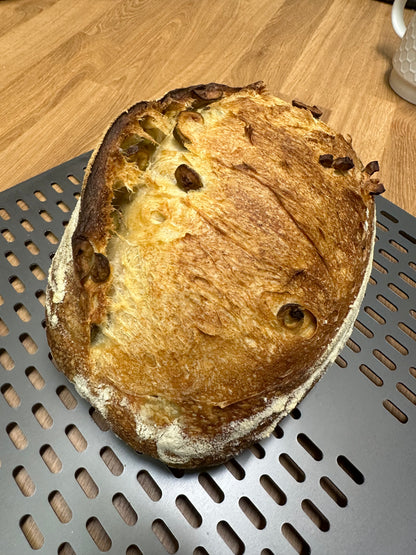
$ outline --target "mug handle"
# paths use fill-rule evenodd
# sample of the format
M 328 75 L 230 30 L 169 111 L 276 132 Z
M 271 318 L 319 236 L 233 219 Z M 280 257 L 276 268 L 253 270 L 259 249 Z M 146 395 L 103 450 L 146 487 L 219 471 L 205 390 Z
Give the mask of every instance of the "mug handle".
M 402 39 L 405 34 L 406 30 L 406 26 L 404 20 L 404 11 L 407 0 L 395 0 L 392 8 L 391 17 L 393 28 L 397 35 Z

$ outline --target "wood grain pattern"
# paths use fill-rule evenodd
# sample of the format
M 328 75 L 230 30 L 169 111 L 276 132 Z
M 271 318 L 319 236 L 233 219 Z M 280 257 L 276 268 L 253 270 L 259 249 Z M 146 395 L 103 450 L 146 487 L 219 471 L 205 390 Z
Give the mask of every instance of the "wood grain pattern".
M 264 80 L 270 90 L 286 99 L 296 98 L 322 107 L 325 121 L 342 133 L 351 135 L 356 149 L 364 163 L 377 158 L 381 166 L 380 176 L 386 187 L 385 196 L 416 216 L 416 107 L 399 98 L 388 86 L 391 59 L 400 42 L 390 24 L 390 5 L 374 0 L 253 0 L 80 0 L 2 0 L 0 4 L 0 168 L 0 191 L 93 148 L 108 125 L 119 112 L 139 100 L 159 97 L 171 88 L 212 81 L 241 85 L 258 80 Z

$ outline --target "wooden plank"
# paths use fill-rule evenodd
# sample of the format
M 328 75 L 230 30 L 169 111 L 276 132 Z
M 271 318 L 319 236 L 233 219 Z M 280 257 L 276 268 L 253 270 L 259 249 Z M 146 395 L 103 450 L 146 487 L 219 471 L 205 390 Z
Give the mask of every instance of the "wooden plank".
M 390 24 L 390 5 L 372 0 L 277 0 L 273 2 L 266 0 L 200 0 L 196 3 L 185 0 L 75 0 L 69 4 L 63 0 L 5 0 L 0 3 L 0 114 L 0 191 L 94 147 L 109 123 L 122 110 L 139 100 L 159 97 L 170 88 L 211 81 L 240 85 L 263 79 L 270 90 L 286 99 L 296 98 L 323 107 L 325 120 L 339 131 L 352 136 L 354 145 L 364 163 L 377 158 L 381 167 L 380 176 L 386 187 L 385 196 L 416 216 L 416 165 L 416 107 L 399 98 L 388 86 L 391 59 L 400 42 Z

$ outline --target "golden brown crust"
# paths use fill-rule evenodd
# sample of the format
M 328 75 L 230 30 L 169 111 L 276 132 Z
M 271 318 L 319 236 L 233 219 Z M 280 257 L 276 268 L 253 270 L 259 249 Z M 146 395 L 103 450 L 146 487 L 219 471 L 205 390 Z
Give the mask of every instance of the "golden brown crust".
M 381 188 L 362 165 L 349 142 L 315 117 L 306 105 L 294 107 L 268 94 L 260 82 L 239 89 L 213 83 L 174 90 L 158 101 L 140 102 L 121 115 L 110 127 L 87 168 L 81 198 L 52 265 L 47 293 L 47 335 L 57 365 L 104 415 L 116 433 L 136 449 L 176 466 L 188 467 L 220 463 L 266 434 L 310 389 L 345 342 L 363 294 L 371 261 L 374 232 L 374 195 Z

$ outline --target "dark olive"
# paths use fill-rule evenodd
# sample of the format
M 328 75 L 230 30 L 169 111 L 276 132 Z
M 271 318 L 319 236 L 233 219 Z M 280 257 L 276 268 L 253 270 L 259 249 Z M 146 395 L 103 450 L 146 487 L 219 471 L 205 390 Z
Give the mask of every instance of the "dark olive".
M 367 190 L 368 191 L 370 195 L 377 195 L 381 194 L 385 192 L 385 188 L 383 184 L 377 179 L 370 179 L 370 180 L 366 182 Z
M 320 109 L 315 105 L 312 106 L 304 103 L 298 100 L 294 99 L 293 101 L 292 99 L 292 106 L 310 111 L 313 116 L 315 119 L 319 119 L 322 115 L 323 113 L 321 109 Z
M 221 99 L 223 95 L 223 91 L 219 87 L 214 84 L 210 84 L 206 86 L 199 88 L 194 88 L 193 91 L 195 95 L 199 98 L 203 100 L 212 102 Z
M 354 164 L 353 160 L 349 157 L 339 157 L 334 160 L 332 166 L 335 170 L 342 171 L 348 171 L 348 170 L 353 168 Z
M 209 104 L 216 101 L 221 99 L 224 93 L 222 89 L 213 83 L 206 86 L 201 87 L 197 87 L 193 89 L 193 95 L 196 97 L 192 104 L 196 108 L 206 107 Z
M 324 154 L 319 156 L 319 163 L 323 166 L 327 168 L 333 167 L 332 166 L 334 159 L 333 155 L 331 154 Z
M 379 171 L 379 165 L 378 161 L 372 161 L 368 163 L 363 170 L 366 173 L 370 176 L 374 173 Z
M 100 253 L 95 253 L 94 258 L 94 262 L 90 272 L 91 278 L 95 283 L 101 283 L 105 282 L 108 278 L 110 274 L 110 265 L 108 260 L 106 256 Z
M 196 171 L 185 164 L 180 164 L 182 165 L 178 166 L 175 172 L 175 176 L 178 186 L 183 190 L 187 192 L 192 190 L 196 190 L 202 188 L 203 186 L 201 179 L 199 175 Z

